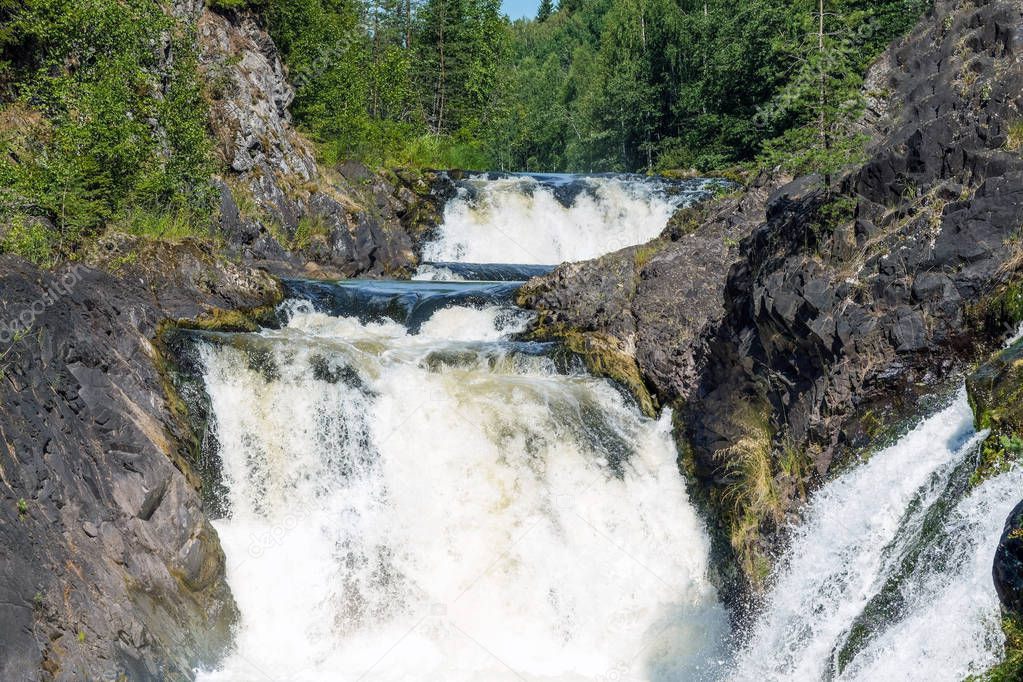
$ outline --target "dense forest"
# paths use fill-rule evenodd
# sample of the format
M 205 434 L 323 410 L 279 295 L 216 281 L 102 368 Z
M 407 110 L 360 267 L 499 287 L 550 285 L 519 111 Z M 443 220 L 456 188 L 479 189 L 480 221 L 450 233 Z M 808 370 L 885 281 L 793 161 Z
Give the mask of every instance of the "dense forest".
M 267 8 L 272 30 L 299 82 L 295 114 L 332 157 L 359 156 L 385 163 L 408 162 L 436 155 L 453 165 L 540 171 L 628 171 L 691 168 L 708 171 L 766 154 L 805 168 L 829 164 L 829 157 L 846 159 L 855 142 L 844 135 L 844 123 L 857 114 L 863 72 L 881 50 L 917 20 L 927 4 L 924 0 L 801 0 L 793 3 L 776 0 L 565 0 L 557 7 L 545 0 L 535 20 L 510 23 L 501 17 L 498 0 L 370 0 L 362 5 L 321 0 L 271 0 Z
M 904 32 L 927 7 L 926 0 L 740 0 L 562 0 L 560 5 L 544 0 L 535 19 L 512 22 L 502 15 L 499 0 L 208 0 L 216 12 L 253 14 L 275 40 L 296 93 L 290 111 L 326 164 L 353 157 L 377 166 L 464 167 L 544 171 L 717 171 L 742 162 L 787 167 L 792 171 L 827 170 L 854 157 L 861 143 L 848 124 L 862 107 L 860 91 L 865 70 L 892 38 Z M 198 74 L 194 29 L 176 22 L 168 4 L 155 0 L 0 0 L 0 211 L 6 224 L 5 247 L 44 263 L 64 242 L 116 221 L 202 223 L 214 200 L 208 179 L 217 172 L 207 103 L 216 84 Z M 57 246 L 23 217 L 42 216 L 60 228 Z

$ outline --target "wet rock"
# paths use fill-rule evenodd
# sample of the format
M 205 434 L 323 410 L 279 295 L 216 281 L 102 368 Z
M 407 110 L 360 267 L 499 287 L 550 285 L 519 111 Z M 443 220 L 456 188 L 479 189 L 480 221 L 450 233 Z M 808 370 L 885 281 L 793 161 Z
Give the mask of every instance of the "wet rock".
M 1004 610 L 1018 618 L 1023 616 L 1023 501 L 1013 509 L 1008 518 L 996 552 L 992 571 L 995 587 Z
M 997 433 L 1012 433 L 1023 434 L 1023 341 L 1018 341 L 1010 347 L 996 354 L 976 371 L 967 378 L 967 386 L 971 404 L 974 410 L 977 427 L 981 429 L 990 429 Z

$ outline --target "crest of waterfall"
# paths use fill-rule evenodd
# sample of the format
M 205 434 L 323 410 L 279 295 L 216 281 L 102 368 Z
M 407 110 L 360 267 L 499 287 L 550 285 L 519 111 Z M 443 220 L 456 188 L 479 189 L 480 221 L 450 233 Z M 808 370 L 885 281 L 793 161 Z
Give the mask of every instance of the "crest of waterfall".
M 438 238 L 424 249 L 423 260 L 486 263 L 556 264 L 589 259 L 627 247 L 645 243 L 658 236 L 677 209 L 709 194 L 707 181 L 670 182 L 637 176 L 486 175 L 471 177 L 462 181 L 456 197 L 447 203 Z

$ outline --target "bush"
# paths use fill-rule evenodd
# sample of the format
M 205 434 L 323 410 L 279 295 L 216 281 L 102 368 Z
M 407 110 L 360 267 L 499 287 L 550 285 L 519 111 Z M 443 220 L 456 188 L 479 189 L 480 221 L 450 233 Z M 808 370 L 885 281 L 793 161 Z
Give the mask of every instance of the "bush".
M 43 225 L 40 221 L 18 216 L 10 224 L 0 243 L 0 250 L 6 253 L 13 253 L 42 267 L 52 266 L 55 248 L 54 239 L 55 235 Z
M 28 0 L 13 7 L 7 22 L 11 30 L 0 39 L 0 62 L 6 61 L 15 101 L 0 110 L 0 219 L 22 214 L 45 216 L 56 225 L 65 249 L 126 212 L 128 206 L 153 211 L 212 213 L 212 155 L 192 38 L 152 0 Z

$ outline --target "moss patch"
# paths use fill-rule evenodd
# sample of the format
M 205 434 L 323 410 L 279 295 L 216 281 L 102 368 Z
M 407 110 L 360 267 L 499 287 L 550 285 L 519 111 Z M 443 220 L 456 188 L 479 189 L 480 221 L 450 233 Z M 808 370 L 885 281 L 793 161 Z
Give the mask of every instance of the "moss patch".
M 967 387 L 971 405 L 973 409 L 977 428 L 991 430 L 991 434 L 982 447 L 980 462 L 970 482 L 975 485 L 1003 472 L 1013 463 L 1023 459 L 1023 355 L 1023 341 L 1020 341 L 997 353 L 967 379 Z
M 967 677 L 966 682 L 1017 682 L 1023 679 L 1023 620 L 1010 616 L 1004 616 L 1002 622 L 1002 629 L 1006 637 L 1004 658 L 1001 663 L 981 675 Z
M 185 329 L 234 333 L 255 333 L 263 326 L 261 322 L 266 320 L 267 316 L 273 313 L 274 307 L 269 306 L 248 311 L 215 309 L 197 318 L 180 320 L 176 323 L 178 327 Z
M 584 332 L 558 325 L 552 326 L 540 326 L 529 336 L 536 340 L 556 340 L 561 342 L 567 350 L 581 358 L 590 372 L 594 375 L 610 379 L 625 388 L 635 399 L 644 415 L 652 418 L 656 416 L 658 407 L 655 399 L 644 382 L 638 365 L 635 359 L 624 347 L 620 340 L 610 335 L 596 332 Z

